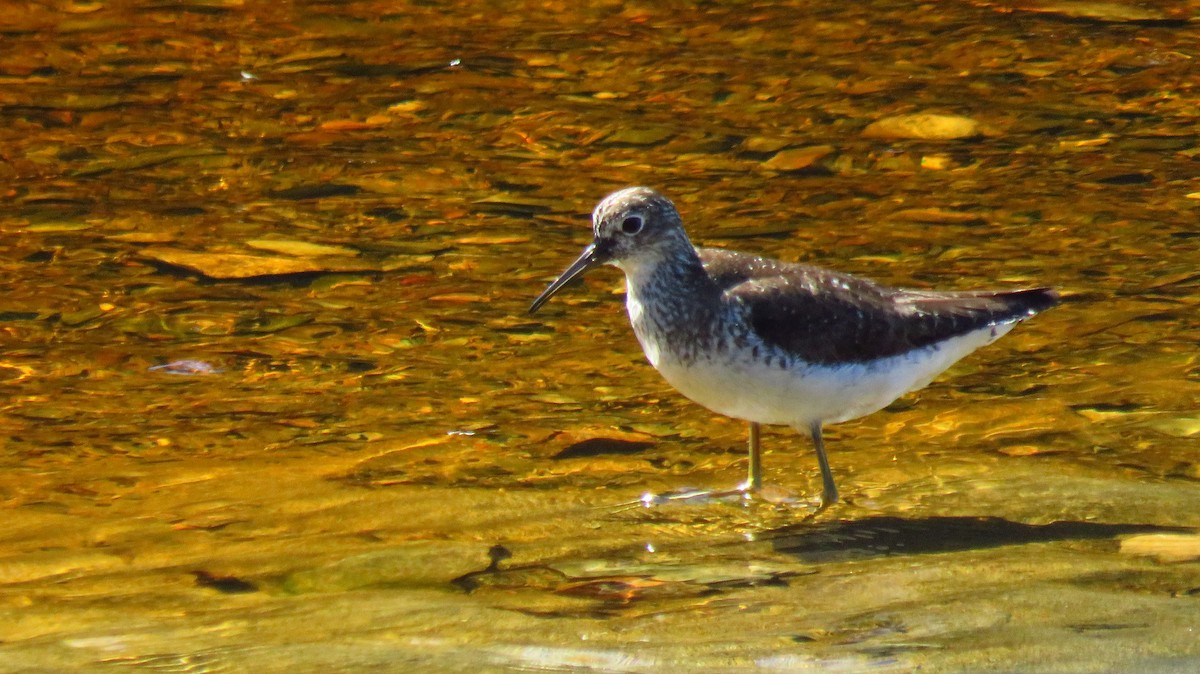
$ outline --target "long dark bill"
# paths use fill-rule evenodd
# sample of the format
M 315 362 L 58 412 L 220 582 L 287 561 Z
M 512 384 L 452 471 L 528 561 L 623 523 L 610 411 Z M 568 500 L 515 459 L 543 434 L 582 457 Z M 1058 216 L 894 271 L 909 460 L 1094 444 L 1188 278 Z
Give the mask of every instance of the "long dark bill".
M 598 252 L 595 243 L 587 246 L 579 257 L 533 301 L 529 309 L 530 314 L 536 313 L 555 293 L 572 280 L 592 268 L 600 265 L 607 261 L 606 256 Z

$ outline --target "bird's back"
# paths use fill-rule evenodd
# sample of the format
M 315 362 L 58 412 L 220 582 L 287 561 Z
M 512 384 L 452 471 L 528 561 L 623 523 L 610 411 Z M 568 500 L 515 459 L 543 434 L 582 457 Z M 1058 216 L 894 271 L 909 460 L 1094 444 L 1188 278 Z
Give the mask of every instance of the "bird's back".
M 897 355 L 990 327 L 1011 324 L 1057 304 L 1059 294 L 1048 288 L 1001 291 L 931 291 L 890 288 L 866 279 L 813 266 L 779 261 L 727 250 L 706 248 L 697 250 L 706 271 L 728 301 L 742 306 L 748 323 L 763 341 L 812 363 L 864 362 Z

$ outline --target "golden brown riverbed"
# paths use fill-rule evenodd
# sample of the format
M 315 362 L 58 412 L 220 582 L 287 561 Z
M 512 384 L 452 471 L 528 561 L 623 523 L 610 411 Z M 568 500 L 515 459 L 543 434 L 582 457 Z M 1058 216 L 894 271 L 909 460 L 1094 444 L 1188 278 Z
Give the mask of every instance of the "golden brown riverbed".
M 1186 3 L 1019 2 L 573 3 L 259 3 L 222 0 L 171 2 L 21 2 L 0 21 L 0 429 L 0 671 L 493 671 L 1194 672 L 1200 669 L 1200 273 L 1197 8 Z M 587 212 L 609 190 L 645 183 L 674 197 L 696 241 L 814 263 L 900 285 L 949 288 L 1056 285 L 1068 299 L 883 412 L 827 430 L 830 458 L 847 502 L 815 518 L 803 503 L 777 499 L 624 508 L 646 492 L 735 485 L 745 472 L 744 427 L 681 399 L 645 362 L 626 322 L 617 271 L 597 272 L 530 318 L 527 304 L 588 240 Z M 766 481 L 785 496 L 816 494 L 820 478 L 806 438 L 779 428 L 764 434 Z

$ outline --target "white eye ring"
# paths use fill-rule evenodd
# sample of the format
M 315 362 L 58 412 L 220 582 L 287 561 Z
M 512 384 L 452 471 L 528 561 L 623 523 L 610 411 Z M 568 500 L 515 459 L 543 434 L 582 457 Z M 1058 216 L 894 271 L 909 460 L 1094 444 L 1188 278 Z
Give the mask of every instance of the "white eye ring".
M 644 220 L 641 216 L 635 215 L 625 217 L 620 226 L 621 231 L 627 235 L 637 235 L 643 228 L 644 224 Z

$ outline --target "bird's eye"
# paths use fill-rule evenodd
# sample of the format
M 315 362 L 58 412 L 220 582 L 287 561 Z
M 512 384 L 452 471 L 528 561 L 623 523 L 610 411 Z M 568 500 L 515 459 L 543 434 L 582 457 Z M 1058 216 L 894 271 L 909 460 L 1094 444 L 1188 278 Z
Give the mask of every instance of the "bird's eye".
M 644 222 L 642 216 L 629 216 L 622 221 L 621 226 L 621 231 L 625 234 L 630 235 L 634 235 L 640 232 L 644 226 Z

